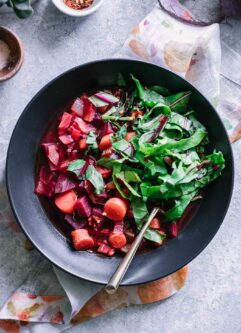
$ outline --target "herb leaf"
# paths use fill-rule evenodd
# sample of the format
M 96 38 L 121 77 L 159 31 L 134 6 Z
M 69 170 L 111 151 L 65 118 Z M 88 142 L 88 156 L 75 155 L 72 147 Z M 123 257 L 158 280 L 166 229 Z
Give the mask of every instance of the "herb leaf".
M 125 186 L 131 193 L 133 196 L 137 197 L 141 197 L 139 193 L 128 183 L 135 182 L 133 183 L 141 182 L 140 178 L 139 177 L 135 172 L 131 171 L 122 171 L 116 175 L 116 178 L 122 181 L 122 182 Z
M 139 97 L 143 102 L 145 106 L 152 107 L 156 105 L 157 103 L 164 102 L 164 97 L 153 90 L 149 89 L 144 89 L 144 88 L 138 79 L 136 79 L 131 73 L 131 77 L 135 83 L 137 88 L 138 94 L 139 92 Z
M 192 200 L 195 193 L 191 194 L 193 195 L 188 194 L 181 197 L 177 200 L 176 199 L 174 207 L 167 211 L 165 215 L 165 218 L 169 221 L 173 221 L 179 219 L 183 214 L 185 210 L 189 204 Z
M 95 188 L 96 190 L 96 194 L 100 194 L 104 189 L 104 182 L 101 174 L 97 171 L 93 165 L 89 165 L 86 171 L 86 180 L 89 180 Z
M 132 157 L 133 157 L 134 153 L 134 149 L 133 145 L 129 142 L 123 139 L 122 140 L 115 142 L 112 143 L 112 147 L 117 151 L 127 156 Z
M 91 150 L 96 150 L 98 149 L 98 145 L 96 139 L 96 134 L 94 132 L 90 132 L 87 136 L 86 142 L 88 145 L 88 151 Z
M 190 149 L 199 145 L 206 136 L 207 132 L 203 130 L 197 130 L 191 137 L 179 140 L 180 141 L 171 141 L 163 144 L 163 143 L 154 146 L 154 145 L 148 144 L 142 145 L 139 150 L 148 156 L 160 153 L 164 151 L 166 149 L 172 149 L 178 151 L 185 151 Z
M 139 199 L 133 199 L 131 202 L 132 210 L 134 217 L 135 221 L 137 225 L 138 230 L 140 230 L 141 229 L 143 224 L 146 220 L 147 219 L 149 214 L 148 211 L 146 204 L 141 200 Z M 162 241 L 165 236 L 163 236 L 158 232 L 148 227 L 147 231 L 145 232 L 144 237 L 145 238 L 151 241 L 155 242 L 159 244 L 162 244 Z
M 67 170 L 68 171 L 75 173 L 77 177 L 78 177 L 82 168 L 83 168 L 86 163 L 86 161 L 81 159 L 76 159 L 78 160 L 75 160 L 71 162 L 69 162 Z
M 165 100 L 171 109 L 172 111 L 179 112 L 181 113 L 186 111 L 189 103 L 191 92 L 189 91 L 185 92 L 181 92 L 167 97 L 166 98 Z

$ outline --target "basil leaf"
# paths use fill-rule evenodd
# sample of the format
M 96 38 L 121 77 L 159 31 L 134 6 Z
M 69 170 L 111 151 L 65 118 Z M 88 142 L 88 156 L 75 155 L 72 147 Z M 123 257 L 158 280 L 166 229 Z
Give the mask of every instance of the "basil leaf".
M 156 105 L 156 104 L 160 102 L 164 102 L 164 97 L 153 90 L 149 89 L 144 89 L 144 88 L 138 79 L 136 79 L 131 73 L 131 78 L 132 78 L 136 85 L 139 96 L 139 97 L 143 102 L 145 106 L 152 107 Z
M 173 141 L 158 145 L 155 146 L 150 144 L 147 144 L 140 146 L 140 151 L 147 155 L 148 156 L 160 153 L 164 151 L 166 149 L 171 149 L 179 151 L 185 151 L 190 149 L 196 146 L 198 146 L 207 135 L 207 132 L 203 130 L 197 130 L 191 137 L 177 141 Z
M 159 180 L 160 179 L 164 182 L 166 182 L 172 185 L 174 185 L 184 178 L 186 175 L 186 173 L 183 167 L 183 163 L 181 161 L 178 166 L 177 168 L 174 163 L 173 165 L 172 163 L 172 167 L 174 164 L 174 169 L 171 175 L 159 176 Z
M 172 123 L 167 123 L 165 127 L 165 131 L 162 136 L 162 137 L 166 137 L 165 136 L 171 139 L 175 139 L 180 140 L 182 139 L 184 135 L 184 131 L 178 125 L 170 124 Z
M 133 157 L 134 153 L 134 149 L 133 145 L 129 142 L 123 139 L 122 140 L 115 142 L 112 143 L 112 147 L 117 151 L 121 153 L 130 157 Z
M 165 116 L 159 118 L 159 123 L 157 128 L 155 129 L 145 133 L 140 137 L 139 141 L 139 145 L 143 144 L 144 143 L 154 141 L 160 134 L 160 133 L 164 128 L 169 117 Z
M 148 214 L 149 215 L 147 207 L 144 201 L 137 199 L 133 198 L 131 201 L 131 205 L 134 218 L 138 228 L 139 230 L 142 226 L 142 224 L 145 219 L 148 218 Z
M 148 183 L 143 182 L 140 186 L 141 190 L 142 196 L 147 198 L 150 199 L 159 199 L 163 198 L 163 196 L 160 190 L 160 185 L 155 185 L 153 186 Z
M 174 152 L 170 150 L 166 150 L 166 155 L 170 156 L 176 159 L 177 160 L 182 161 L 184 165 L 189 165 L 196 162 L 200 162 L 200 158 L 196 151 L 194 150 L 189 150 L 183 153 Z
M 141 129 L 145 131 L 145 130 L 149 130 L 148 131 L 157 129 L 160 124 L 160 118 L 161 118 L 159 114 L 158 116 L 152 119 L 147 121 L 148 122 L 144 122 L 145 118 L 142 119 L 144 120 L 140 120 L 139 128 L 140 126 L 141 128 Z
M 143 222 L 145 222 L 149 215 L 146 204 L 142 201 L 138 199 L 133 199 L 131 202 L 132 210 L 135 221 L 137 225 L 138 230 L 140 230 L 143 224 Z M 161 244 L 162 244 L 162 241 L 165 236 L 161 235 L 161 234 L 154 230 L 149 227 L 146 232 L 145 231 L 144 238 L 145 238 L 156 243 Z
M 86 161 L 81 159 L 76 159 L 78 160 L 75 160 L 71 162 L 69 162 L 67 170 L 68 171 L 72 172 L 76 174 L 76 176 L 78 176 L 81 170 L 84 166 L 86 163 Z
M 125 125 L 121 126 L 119 130 L 115 133 L 115 139 L 120 140 L 125 138 L 127 131 L 127 127 L 128 126 Z
M 116 174 L 116 178 L 122 181 L 122 182 L 125 186 L 131 193 L 133 196 L 137 197 L 141 197 L 139 193 L 128 183 L 131 182 L 139 182 L 140 180 L 140 179 L 136 173 L 129 171 L 123 172 L 123 171 L 118 174 Z M 133 175 L 135 174 L 135 176 Z M 138 178 L 135 178 L 136 177 Z
M 99 194 L 104 190 L 104 182 L 101 174 L 97 171 L 93 165 L 89 165 L 86 171 L 86 180 L 90 181 L 95 188 L 96 189 L 96 193 Z
M 86 142 L 88 145 L 88 151 L 91 150 L 96 150 L 98 149 L 98 145 L 96 139 L 97 137 L 95 133 L 93 132 L 91 132 L 87 135 Z
M 162 244 L 164 238 L 166 238 L 166 235 L 161 234 L 156 230 L 152 229 L 149 227 L 148 227 L 144 235 L 144 238 L 148 240 L 156 243 L 160 245 Z
M 165 218 L 169 221 L 173 221 L 179 219 L 183 214 L 185 210 L 193 198 L 196 193 L 192 193 L 192 195 L 189 194 L 187 195 L 182 196 L 182 197 L 175 201 L 175 203 L 174 207 L 167 211 L 165 215 Z
M 171 111 L 170 107 L 166 104 L 162 102 L 159 102 L 152 108 L 151 109 L 148 113 L 144 115 L 143 120 L 150 118 L 151 115 L 154 114 L 154 116 L 161 115 L 171 115 Z
M 104 167 L 111 169 L 116 165 L 124 163 L 127 158 L 125 156 L 124 158 L 115 160 L 107 158 L 102 158 L 97 161 L 97 164 Z
M 189 132 L 192 125 L 192 124 L 191 120 L 177 113 L 172 112 L 172 115 L 169 121 L 172 124 L 177 125 L 183 129 Z
M 122 197 L 127 199 L 127 197 L 122 190 L 120 185 L 118 181 L 118 176 L 121 172 L 122 165 L 120 164 L 117 164 L 113 165 L 112 179 L 114 183 L 116 188 L 121 195 Z
M 124 174 L 125 178 L 128 183 L 130 182 L 139 183 L 141 182 L 141 180 L 139 176 L 136 172 L 132 171 L 125 171 Z
M 189 91 L 185 92 L 182 92 L 166 97 L 165 102 L 168 104 L 172 111 L 178 112 L 182 112 L 181 113 L 186 111 L 189 103 L 191 92 Z
M 164 96 L 170 95 L 170 90 L 167 88 L 163 86 L 155 85 L 154 85 L 150 87 L 150 89 Z

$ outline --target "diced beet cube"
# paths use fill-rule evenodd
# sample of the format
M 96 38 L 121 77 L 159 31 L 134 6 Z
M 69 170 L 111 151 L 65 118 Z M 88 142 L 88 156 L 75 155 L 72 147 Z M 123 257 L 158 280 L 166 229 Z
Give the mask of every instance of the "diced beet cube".
M 107 178 L 112 174 L 112 170 L 102 167 L 98 166 L 97 165 L 96 169 L 102 176 L 103 178 Z
M 70 154 L 70 160 L 72 161 L 77 159 L 78 157 L 78 151 L 76 149 L 72 150 L 72 152 Z
M 91 185 L 90 181 L 86 180 L 84 180 L 84 187 L 87 193 L 90 194 L 94 192 L 94 188 L 92 184 Z
M 72 115 L 66 112 L 64 112 L 62 116 L 61 121 L 58 127 L 58 131 L 59 135 L 63 135 L 66 132 L 70 125 L 72 119 Z
M 62 174 L 61 173 L 57 179 L 55 187 L 55 193 L 62 193 L 74 188 L 77 186 L 76 182 L 75 182 L 68 177 L 67 175 Z
M 46 195 L 47 197 L 51 197 L 54 193 L 55 186 L 55 182 L 54 177 L 55 179 L 55 173 L 51 172 L 50 171 L 47 166 L 42 166 L 40 169 L 38 179 L 36 183 L 35 190 L 35 194 Z
M 86 227 L 87 223 L 87 221 L 85 220 L 79 221 L 72 215 L 74 214 L 66 214 L 64 218 L 67 223 L 74 229 L 76 230 L 77 229 L 81 229 Z
M 83 134 L 88 134 L 92 131 L 95 131 L 95 127 L 90 124 L 86 123 L 83 119 L 76 117 L 74 121 L 74 124 L 76 128 L 80 130 Z
M 84 104 L 82 100 L 83 99 L 77 98 L 76 98 L 71 107 L 71 112 L 72 112 L 79 116 L 80 117 L 82 117 L 84 112 Z
M 68 168 L 69 160 L 65 160 L 61 162 L 59 166 L 59 170 L 64 170 Z
M 92 215 L 94 219 L 98 224 L 98 227 L 104 222 L 105 218 L 105 216 L 103 214 L 103 209 L 98 206 L 94 206 L 96 207 L 93 207 L 92 211 Z
M 66 153 L 68 154 L 68 158 L 69 157 L 75 147 L 76 143 L 75 145 L 75 142 L 73 142 L 69 144 L 66 150 Z
M 100 218 L 104 217 L 103 216 L 103 210 L 101 208 L 97 207 L 93 207 L 92 214 Z
M 88 122 L 92 122 L 95 117 L 96 109 L 95 105 L 93 103 L 92 104 L 88 98 L 84 98 L 84 97 L 82 98 L 84 105 L 84 110 L 83 119 Z
M 77 201 L 75 207 L 76 210 L 79 215 L 80 216 L 85 217 L 89 217 L 91 215 L 92 211 L 92 207 L 89 200 L 87 196 L 83 195 L 85 196 L 79 197 Z
M 104 122 L 101 126 L 99 130 L 99 133 L 98 134 L 100 139 L 104 136 L 108 134 L 114 133 L 114 131 L 110 123 L 108 122 Z
M 98 107 L 98 112 L 102 113 L 102 114 L 106 112 L 108 110 L 109 106 L 110 105 L 104 105 L 106 106 Z
M 109 254 L 107 253 L 111 250 L 110 246 L 109 246 L 106 244 L 103 243 L 98 247 L 97 252 L 104 254 Z
M 101 205 L 105 204 L 106 200 L 109 196 L 107 192 L 105 191 L 97 195 L 93 193 L 89 193 L 89 197 L 91 201 L 95 204 L 97 204 Z
M 59 164 L 60 157 L 59 152 L 59 144 L 57 143 L 42 143 L 42 145 L 41 145 L 44 149 L 47 157 L 52 164 L 56 166 Z
M 104 230 L 103 228 L 100 232 L 102 236 L 103 235 L 108 236 L 111 232 L 111 230 L 106 228 Z
M 72 136 L 71 136 L 67 134 L 63 134 L 65 135 L 61 135 L 59 138 L 60 141 L 65 145 L 67 145 L 73 143 L 73 139 Z
M 80 137 L 82 133 L 81 131 L 75 128 L 73 128 L 71 132 L 71 135 L 74 140 L 77 141 Z
M 48 184 L 43 184 L 43 182 L 39 179 L 36 184 L 34 192 L 37 194 L 42 195 L 44 195 L 48 197 L 52 197 L 54 193 L 55 183 L 56 182 L 52 181 Z

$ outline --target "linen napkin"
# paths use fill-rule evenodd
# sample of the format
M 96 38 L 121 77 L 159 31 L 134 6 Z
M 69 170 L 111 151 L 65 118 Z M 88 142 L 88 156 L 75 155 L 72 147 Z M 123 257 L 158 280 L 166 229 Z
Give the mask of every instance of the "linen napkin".
M 32 264 L 27 279 L 6 301 L 0 311 L 0 332 L 15 333 L 23 333 L 62 332 L 72 326 L 116 308 L 124 307 L 133 304 L 145 304 L 162 300 L 174 294 L 184 286 L 188 273 L 187 266 L 167 277 L 154 282 L 133 287 L 120 288 L 116 294 L 111 296 L 106 293 L 101 286 L 78 279 L 54 267 L 36 251 L 22 233 L 16 224 L 9 205 L 4 184 L 0 188 L 0 230 L 7 230 L 13 234 L 21 249 L 20 256 L 26 256 Z M 230 135 L 230 139 L 233 143 L 241 137 L 241 77 L 237 73 L 241 73 L 241 57 L 226 45 L 222 43 L 222 64 L 221 60 L 221 49 L 219 31 L 219 26 L 215 24 L 205 27 L 199 27 L 185 24 L 176 20 L 163 11 L 157 6 L 131 33 L 120 52 L 116 56 L 144 60 L 169 69 L 186 78 L 204 94 L 218 110 Z M 4 159 L 0 161 L 1 178 L 3 179 Z M 7 253 L 10 259 L 12 253 Z M 233 63 L 230 69 L 229 63 Z M 220 90 L 226 92 L 220 94 Z

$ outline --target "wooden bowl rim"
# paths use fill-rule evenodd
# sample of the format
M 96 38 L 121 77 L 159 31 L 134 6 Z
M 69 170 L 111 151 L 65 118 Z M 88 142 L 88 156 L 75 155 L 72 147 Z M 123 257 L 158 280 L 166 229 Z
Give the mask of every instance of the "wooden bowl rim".
M 11 78 L 18 72 L 22 65 L 24 58 L 24 50 L 23 45 L 20 39 L 18 36 L 16 36 L 18 35 L 8 28 L 4 26 L 0 26 L 0 31 L 4 33 L 3 34 L 11 36 L 15 43 L 18 47 L 20 51 L 20 53 L 18 59 L 16 63 L 6 75 L 2 76 L 0 76 L 0 82 L 2 82 Z

